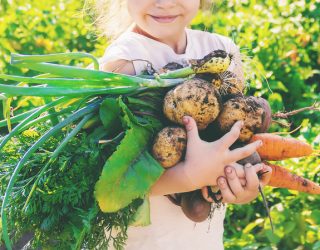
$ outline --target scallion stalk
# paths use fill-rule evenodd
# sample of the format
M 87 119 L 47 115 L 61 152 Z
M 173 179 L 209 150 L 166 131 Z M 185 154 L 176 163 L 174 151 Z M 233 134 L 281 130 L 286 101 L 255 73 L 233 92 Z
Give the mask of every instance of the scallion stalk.
M 97 59 L 92 55 L 88 53 L 78 52 L 68 52 L 66 53 L 60 53 L 41 55 L 31 55 L 11 54 L 11 64 L 16 64 L 28 62 L 33 62 L 31 63 L 38 62 L 50 62 L 66 60 L 80 59 L 84 58 L 88 58 L 92 59 L 94 65 L 94 69 L 99 70 L 99 63 Z

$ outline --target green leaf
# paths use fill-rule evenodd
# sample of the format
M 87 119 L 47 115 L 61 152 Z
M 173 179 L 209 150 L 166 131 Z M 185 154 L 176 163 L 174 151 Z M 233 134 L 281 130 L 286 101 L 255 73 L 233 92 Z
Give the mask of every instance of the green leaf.
M 313 212 L 312 210 L 311 217 L 315 222 L 316 224 L 320 224 L 320 211 L 318 210 L 314 210 Z
M 141 153 L 145 145 L 144 145 L 142 140 L 144 140 L 145 134 L 131 129 L 128 132 L 115 153 L 111 156 L 104 166 L 103 171 L 95 187 L 95 196 L 99 204 L 100 208 L 103 212 L 115 212 L 131 203 L 135 198 L 143 198 L 162 173 L 163 169 L 152 157 L 146 150 Z
M 147 129 L 154 133 L 155 132 L 160 130 L 163 126 L 161 122 L 156 118 L 150 117 L 150 116 L 145 118 L 145 119 L 137 117 L 135 117 L 126 105 L 122 100 L 121 98 L 118 98 L 119 104 L 120 108 L 121 106 L 123 116 L 122 118 L 123 126 L 126 127 L 130 127 L 134 124 L 138 125 Z
M 292 232 L 296 227 L 296 223 L 292 221 L 287 221 L 289 222 L 284 223 L 284 225 L 283 225 L 285 233 L 288 234 Z
M 140 123 L 139 123 L 137 119 L 132 113 L 126 105 L 119 96 L 118 101 L 118 103 L 121 108 L 121 114 L 122 114 L 121 118 L 122 124 L 124 128 L 131 128 L 137 126 L 137 125 L 142 127 L 144 126 Z
M 99 112 L 100 118 L 105 129 L 111 133 L 115 131 L 116 129 L 121 127 L 120 114 L 120 109 L 118 101 L 114 98 L 106 98 L 101 104 Z
M 102 173 L 95 187 L 95 197 L 99 204 L 100 208 L 103 212 L 115 212 L 131 203 L 134 199 L 143 198 L 148 192 L 151 187 L 161 175 L 163 171 L 162 167 L 146 150 L 150 138 L 152 134 L 150 130 L 139 125 L 137 121 L 133 115 L 120 98 L 118 100 L 121 107 L 123 124 L 129 128 L 126 132 L 124 137 L 117 149 L 107 161 L 104 166 Z
M 278 235 L 274 234 L 271 230 L 267 230 L 266 229 L 265 234 L 270 242 L 274 244 L 275 244 L 279 243 L 281 239 Z

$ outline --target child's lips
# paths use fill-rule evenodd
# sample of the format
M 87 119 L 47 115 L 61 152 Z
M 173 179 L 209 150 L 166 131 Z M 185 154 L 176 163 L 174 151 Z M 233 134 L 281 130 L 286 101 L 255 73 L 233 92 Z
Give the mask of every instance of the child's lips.
M 150 15 L 154 20 L 160 23 L 170 23 L 175 21 L 178 16 L 179 15 L 161 16 L 156 16 Z

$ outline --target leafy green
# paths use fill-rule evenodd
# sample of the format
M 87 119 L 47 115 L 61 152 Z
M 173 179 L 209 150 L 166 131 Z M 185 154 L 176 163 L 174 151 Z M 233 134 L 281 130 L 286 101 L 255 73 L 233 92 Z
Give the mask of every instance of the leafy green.
M 103 212 L 115 212 L 131 203 L 134 199 L 143 198 L 150 188 L 153 183 L 159 178 L 163 171 L 161 165 L 154 160 L 147 151 L 147 146 L 152 135 L 151 131 L 138 124 L 132 113 L 127 109 L 123 102 L 119 99 L 123 114 L 124 115 L 122 120 L 125 126 L 129 128 L 126 132 L 125 136 L 116 150 L 108 160 L 104 166 L 101 176 L 95 187 L 95 196 L 99 204 L 100 208 Z
M 106 130 L 110 133 L 114 132 L 115 130 L 119 130 L 119 127 L 121 127 L 120 112 L 120 108 L 118 102 L 115 98 L 105 98 L 105 100 L 101 103 L 99 111 L 100 118 L 103 125 Z

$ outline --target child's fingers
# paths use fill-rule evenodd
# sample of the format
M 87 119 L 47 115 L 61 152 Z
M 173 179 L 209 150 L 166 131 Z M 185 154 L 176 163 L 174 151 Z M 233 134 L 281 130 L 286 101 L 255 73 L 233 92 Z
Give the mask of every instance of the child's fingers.
M 232 163 L 228 165 L 232 167 L 233 167 L 235 171 L 237 176 L 241 179 L 245 179 L 245 175 L 244 166 L 236 162 L 237 163 Z M 256 164 L 253 166 L 255 170 L 256 173 L 264 171 L 263 169 L 265 165 L 261 163 L 262 164 Z M 270 166 L 269 168 L 271 169 Z M 264 170 L 267 171 L 269 170 Z
M 223 136 L 220 140 L 221 140 L 223 147 L 228 148 L 237 140 L 240 134 L 240 131 L 243 125 L 243 121 L 237 121 L 232 127 L 230 131 Z
M 235 203 L 237 199 L 237 198 L 232 192 L 228 185 L 227 181 L 225 177 L 219 177 L 217 182 L 221 192 L 221 194 L 223 198 L 223 202 L 230 203 Z
M 225 169 L 225 173 L 227 178 L 228 184 L 230 188 L 232 193 L 238 198 L 240 197 L 244 190 L 243 186 L 241 184 L 240 180 L 235 171 L 231 166 L 227 166 Z
M 257 149 L 259 147 L 263 144 L 262 143 L 260 140 L 258 140 L 243 147 L 235 149 L 230 151 L 229 155 L 229 159 L 227 159 L 231 162 L 235 162 L 245 158 L 249 156 L 254 153 Z
M 195 121 L 192 117 L 188 116 L 184 116 L 183 118 L 183 122 L 185 126 L 187 133 L 187 148 L 188 146 L 188 145 L 192 145 L 194 142 L 199 140 L 200 138 L 198 132 L 198 130 L 197 125 Z
M 247 163 L 245 166 L 246 181 L 247 181 L 245 189 L 253 192 L 258 191 L 259 185 L 260 184 L 259 179 L 256 173 L 256 170 L 254 166 L 251 165 L 253 164 Z M 259 165 L 258 163 L 257 165 Z
M 257 164 L 256 164 L 253 166 L 255 170 L 256 174 L 257 173 L 262 170 L 263 170 L 263 169 L 265 165 L 263 163 L 259 163 Z
M 206 186 L 204 187 L 203 188 L 202 186 L 201 191 L 203 198 L 209 202 L 211 202 L 211 203 L 215 201 L 209 196 L 208 187 Z
M 242 179 L 243 178 L 245 178 L 244 166 L 236 162 L 234 163 L 232 163 L 228 165 L 233 167 L 235 171 L 237 176 Z

